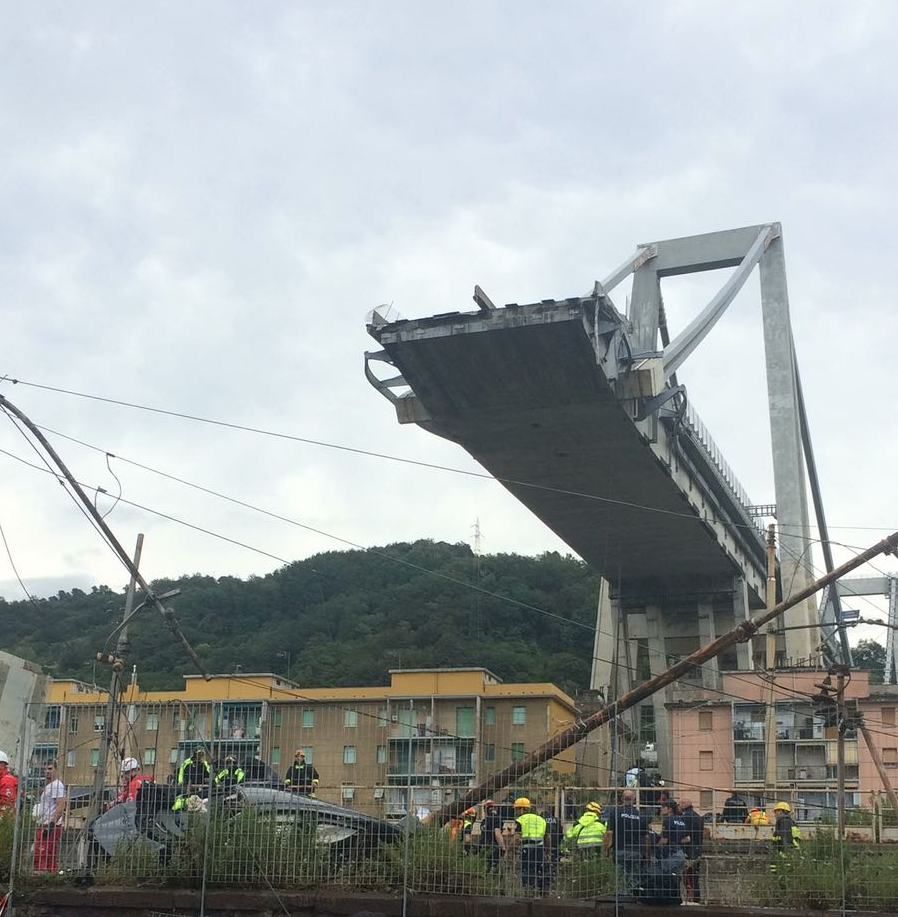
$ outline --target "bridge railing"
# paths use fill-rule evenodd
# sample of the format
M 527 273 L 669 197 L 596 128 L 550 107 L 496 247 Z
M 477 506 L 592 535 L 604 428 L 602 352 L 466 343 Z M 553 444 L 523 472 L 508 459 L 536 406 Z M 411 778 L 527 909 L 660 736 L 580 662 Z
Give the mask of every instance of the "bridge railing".
M 763 526 L 750 514 L 750 509 L 754 504 L 747 492 L 724 457 L 723 453 L 711 435 L 708 429 L 691 402 L 687 402 L 684 418 L 684 423 L 692 435 L 694 440 L 702 449 L 711 463 L 716 469 L 736 499 L 745 510 L 745 515 L 752 520 L 752 524 L 759 532 L 763 534 Z

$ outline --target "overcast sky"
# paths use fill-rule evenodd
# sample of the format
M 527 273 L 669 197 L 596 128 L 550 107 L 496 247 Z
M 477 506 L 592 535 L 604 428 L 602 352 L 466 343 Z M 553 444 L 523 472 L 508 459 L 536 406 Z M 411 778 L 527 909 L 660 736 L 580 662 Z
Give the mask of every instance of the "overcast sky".
M 461 468 L 478 467 L 457 447 L 396 421 L 392 409 L 364 380 L 365 314 L 379 303 L 392 303 L 406 318 L 470 307 L 476 282 L 498 303 L 581 295 L 642 242 L 775 220 L 783 223 L 794 329 L 833 538 L 863 546 L 898 527 L 895 387 L 898 317 L 894 297 L 898 6 L 890 2 L 820 3 L 485 3 L 45 3 L 8 6 L 0 56 L 0 283 L 3 322 L 0 374 Z M 467 542 L 479 517 L 485 551 L 537 552 L 565 547 L 497 484 L 6 384 L 0 390 L 44 425 L 367 546 L 424 537 Z M 757 274 L 681 373 L 694 402 L 755 502 L 774 502 Z M 99 582 L 121 587 L 126 574 L 53 481 L 0 455 L 0 519 L 24 581 L 38 594 Z M 346 545 L 245 511 L 112 460 L 126 497 L 290 560 Z M 265 573 L 279 562 L 119 504 L 108 519 L 128 547 L 144 531 L 146 575 Z M 698 311 L 724 277 L 667 281 L 664 292 L 673 334 Z M 57 441 L 79 478 L 116 492 L 102 455 Z M 4 419 L 0 447 L 26 457 L 29 447 Z M 4 554 L 0 554 L 0 595 L 21 597 Z

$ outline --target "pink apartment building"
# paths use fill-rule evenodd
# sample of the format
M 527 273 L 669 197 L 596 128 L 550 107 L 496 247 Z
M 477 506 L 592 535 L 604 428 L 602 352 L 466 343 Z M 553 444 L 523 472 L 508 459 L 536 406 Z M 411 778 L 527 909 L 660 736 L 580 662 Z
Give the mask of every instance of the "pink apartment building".
M 772 692 L 764 671 L 721 672 L 720 694 L 697 687 L 678 691 L 674 700 L 668 703 L 673 786 L 681 793 L 688 787 L 701 811 L 721 811 L 724 797 L 736 788 L 749 803 L 773 804 L 764 797 L 766 762 L 766 707 Z M 827 727 L 812 702 L 826 673 L 805 669 L 777 671 L 773 692 L 776 708 L 776 794 L 793 802 L 801 818 L 812 819 L 835 812 L 837 747 L 835 727 Z M 856 701 L 894 786 L 898 787 L 898 728 L 896 724 L 898 685 L 870 685 L 867 672 L 854 672 L 846 691 L 846 700 Z M 850 807 L 870 806 L 872 794 L 884 789 L 863 737 L 849 730 L 846 740 L 846 804 Z

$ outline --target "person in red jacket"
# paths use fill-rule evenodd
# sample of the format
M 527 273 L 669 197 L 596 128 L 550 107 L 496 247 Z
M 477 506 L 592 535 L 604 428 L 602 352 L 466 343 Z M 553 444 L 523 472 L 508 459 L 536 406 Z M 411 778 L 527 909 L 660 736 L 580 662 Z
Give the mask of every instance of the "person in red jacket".
M 0 751 L 0 812 L 4 812 L 14 810 L 18 791 L 18 779 L 9 772 L 9 760 L 8 755 L 4 752 Z
M 115 803 L 131 802 L 135 801 L 139 790 L 142 784 L 149 780 L 140 774 L 140 766 L 137 760 L 133 756 L 125 759 L 122 763 L 122 788 Z

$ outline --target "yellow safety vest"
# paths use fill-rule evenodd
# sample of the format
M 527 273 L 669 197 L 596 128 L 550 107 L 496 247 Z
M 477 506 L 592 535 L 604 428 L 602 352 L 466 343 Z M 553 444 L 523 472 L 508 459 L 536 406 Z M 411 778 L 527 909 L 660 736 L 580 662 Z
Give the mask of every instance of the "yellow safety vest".
M 520 828 L 520 834 L 523 841 L 543 841 L 547 830 L 547 823 L 545 819 L 535 813 L 529 812 L 518 817 L 516 821 Z
M 565 840 L 570 841 L 576 839 L 577 847 L 593 847 L 602 846 L 607 829 L 596 814 L 591 812 L 586 812 L 580 818 L 577 823 L 568 829 L 565 834 Z

